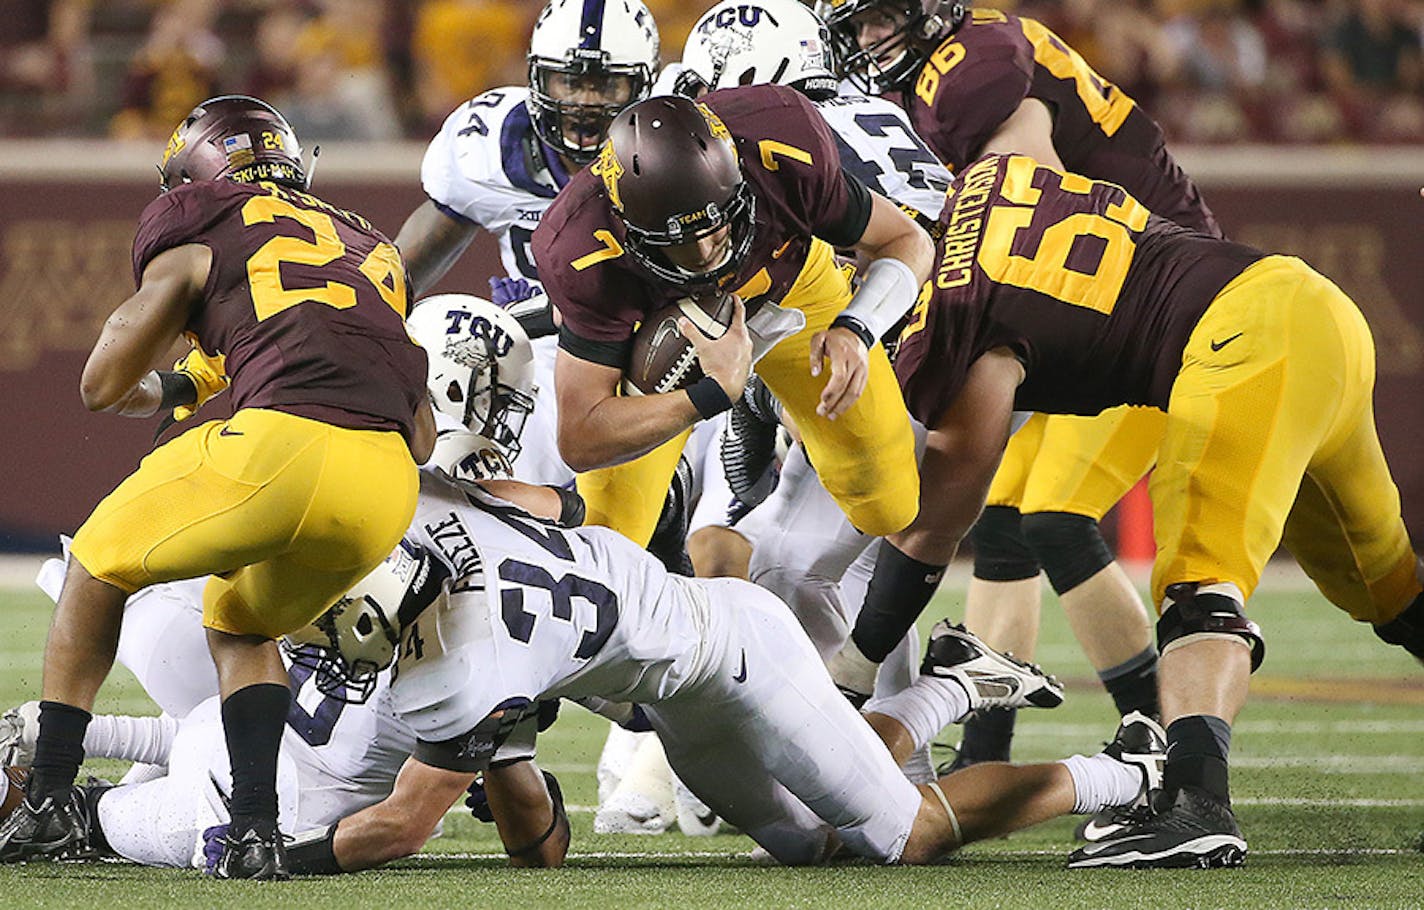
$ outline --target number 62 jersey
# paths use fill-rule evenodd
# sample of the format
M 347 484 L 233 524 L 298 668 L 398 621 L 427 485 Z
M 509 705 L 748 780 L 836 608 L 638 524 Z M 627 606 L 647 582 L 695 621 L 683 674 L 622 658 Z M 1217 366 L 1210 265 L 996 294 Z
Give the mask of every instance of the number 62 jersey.
M 423 470 L 418 507 L 410 536 L 450 569 L 449 596 L 437 600 L 405 628 L 392 689 L 396 710 L 420 738 L 414 756 L 426 764 L 451 770 L 476 771 L 486 765 L 509 725 L 539 700 L 596 696 L 612 701 L 643 703 L 660 701 L 699 676 L 706 660 L 701 619 L 707 610 L 705 596 L 696 585 L 673 577 L 642 549 L 611 529 L 593 527 L 562 530 L 472 486 L 455 484 Z M 494 712 L 505 712 L 502 721 L 486 721 Z
M 1119 186 L 1043 167 L 1029 157 L 992 155 L 980 159 L 957 177 L 948 192 L 928 295 L 917 304 L 901 333 L 895 368 L 911 414 L 932 428 L 961 389 L 972 363 L 989 350 L 1006 347 L 1021 361 L 1026 375 L 1015 397 L 1015 410 L 1090 415 L 1121 404 L 1151 405 L 1165 410 L 1187 339 L 1218 292 L 1264 253 L 1184 228 L 1150 212 Z

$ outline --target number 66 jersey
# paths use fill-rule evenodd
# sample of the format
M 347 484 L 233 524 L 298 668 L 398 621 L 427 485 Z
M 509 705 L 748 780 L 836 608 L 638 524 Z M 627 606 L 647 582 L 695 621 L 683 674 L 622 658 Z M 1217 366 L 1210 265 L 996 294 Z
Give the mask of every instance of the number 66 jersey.
M 405 629 L 392 690 L 397 711 L 421 738 L 415 757 L 444 768 L 449 761 L 427 750 L 462 737 L 463 757 L 477 762 L 495 743 L 478 735 L 463 742 L 491 712 L 506 711 L 509 719 L 539 699 L 595 695 L 611 701 L 655 703 L 699 675 L 706 661 L 703 623 L 705 599 L 695 585 L 671 577 L 660 563 L 619 533 L 598 526 L 562 530 L 472 486 L 455 484 L 422 470 L 419 503 L 410 534 L 452 572 L 448 597 L 437 600 Z

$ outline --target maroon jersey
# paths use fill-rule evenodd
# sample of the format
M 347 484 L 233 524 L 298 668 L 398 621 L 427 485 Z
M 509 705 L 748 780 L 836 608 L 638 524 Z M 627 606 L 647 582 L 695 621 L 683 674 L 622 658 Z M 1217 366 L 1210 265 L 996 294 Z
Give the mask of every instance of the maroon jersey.
M 987 156 L 956 177 L 941 216 L 944 235 L 939 242 L 931 296 L 916 307 L 900 337 L 895 366 L 912 415 L 932 427 L 960 391 L 972 362 L 992 348 L 1007 347 L 1022 362 L 1027 376 L 1015 395 L 1015 409 L 1089 416 L 1124 403 L 1166 408 L 1188 336 L 1221 288 L 1265 254 L 1251 248 L 1191 231 L 1153 214 L 1118 186 L 1046 168 L 1023 156 Z
M 334 207 L 310 194 L 269 183 L 249 184 L 223 180 L 188 183 L 156 198 L 143 212 L 134 244 L 133 264 L 136 283 L 151 260 L 165 250 L 185 244 L 203 244 L 211 250 L 212 263 L 202 301 L 194 309 L 186 328 L 206 354 L 223 357 L 234 408 L 269 408 L 352 429 L 396 430 L 411 439 L 415 409 L 425 394 L 426 356 L 407 334 L 403 321 L 410 305 L 403 264 L 395 248 L 361 216 Z
M 990 9 L 974 9 L 962 24 L 932 55 L 903 99 L 915 129 L 946 166 L 957 173 L 982 155 L 985 144 L 1027 97 L 1043 101 L 1053 115 L 1052 142 L 1066 170 L 1119 184 L 1155 214 L 1219 238 L 1223 234 L 1196 186 L 1168 153 L 1160 127 L 1121 90 L 1094 72 L 1080 55 L 1039 22 Z
M 862 232 L 868 216 L 869 193 L 843 176 L 834 134 L 802 94 L 782 86 L 764 85 L 715 91 L 701 100 L 721 119 L 734 140 L 744 174 L 755 196 L 755 225 L 751 251 L 737 272 L 723 281 L 724 287 L 741 295 L 750 313 L 763 301 L 780 301 L 788 293 L 805 264 L 813 235 L 844 244 L 847 225 L 857 221 Z M 533 236 L 533 251 L 547 295 L 562 317 L 560 346 L 578 357 L 621 369 L 626 365 L 627 345 L 636 324 L 648 313 L 686 293 L 656 279 L 624 252 L 626 235 L 620 219 L 611 209 L 602 180 L 588 168 L 573 177 L 546 212 Z

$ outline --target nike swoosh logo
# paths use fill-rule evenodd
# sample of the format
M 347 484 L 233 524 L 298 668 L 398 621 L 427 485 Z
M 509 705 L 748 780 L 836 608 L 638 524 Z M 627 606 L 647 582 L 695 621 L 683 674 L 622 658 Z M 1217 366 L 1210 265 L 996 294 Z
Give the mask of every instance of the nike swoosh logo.
M 221 436 L 236 436 L 245 435 L 245 433 L 241 431 L 232 431 L 226 425 L 220 429 L 219 434 Z
M 733 676 L 733 680 L 738 683 L 744 683 L 747 678 L 747 669 L 746 662 L 745 651 L 743 648 L 740 659 L 741 663 L 740 668 L 737 674 Z
M 1240 337 L 1245 333 L 1239 332 L 1219 342 L 1213 340 L 1210 344 L 1212 351 L 1215 352 L 1220 350 L 1233 341 Z
M 772 259 L 779 259 L 785 252 L 788 248 L 792 240 L 788 240 L 772 253 Z
M 1154 835 L 1150 834 L 1130 835 L 1085 845 L 1081 850 L 1082 854 L 1086 856 L 1095 855 L 1113 847 L 1138 841 L 1151 839 Z

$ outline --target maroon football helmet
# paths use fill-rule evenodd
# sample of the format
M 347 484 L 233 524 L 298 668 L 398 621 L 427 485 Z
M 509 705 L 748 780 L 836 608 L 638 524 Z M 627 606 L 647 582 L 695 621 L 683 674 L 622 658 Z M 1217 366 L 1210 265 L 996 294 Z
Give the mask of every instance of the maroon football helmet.
M 928 57 L 926 43 L 940 40 L 958 28 L 965 18 L 966 4 L 957 0 L 818 0 L 814 9 L 830 28 L 843 76 L 864 92 L 878 95 L 904 86 L 920 72 Z M 861 48 L 858 39 L 858 26 L 852 19 L 863 14 L 879 13 L 898 20 L 901 24 L 894 32 L 869 47 Z M 899 43 L 900 54 L 888 63 L 877 62 L 877 56 Z
M 256 98 L 240 95 L 224 95 L 201 102 L 177 127 L 170 138 L 159 167 L 163 192 L 185 183 L 226 179 L 242 182 L 270 181 L 305 190 L 308 182 L 301 160 L 301 149 L 296 135 L 286 120 L 275 108 Z
M 708 107 L 679 96 L 659 96 L 634 104 L 623 111 L 611 124 L 607 141 L 592 168 L 602 178 L 611 206 L 626 228 L 628 253 L 658 278 L 690 292 L 714 289 L 720 280 L 735 273 L 751 249 L 755 216 L 755 197 L 741 170 L 735 144 L 725 125 Z M 706 271 L 691 272 L 668 259 L 666 248 L 693 243 L 730 224 L 730 234 L 726 258 Z

